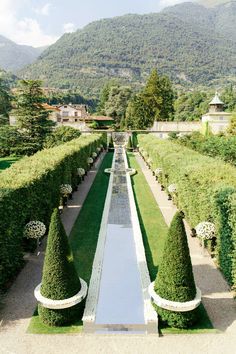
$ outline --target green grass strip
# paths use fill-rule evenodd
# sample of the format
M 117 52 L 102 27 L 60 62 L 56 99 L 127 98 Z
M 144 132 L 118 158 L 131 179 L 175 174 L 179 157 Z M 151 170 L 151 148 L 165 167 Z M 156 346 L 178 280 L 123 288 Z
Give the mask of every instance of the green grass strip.
M 0 171 L 8 168 L 14 163 L 18 161 L 21 157 L 13 157 L 9 156 L 9 157 L 0 158 Z
M 92 272 L 92 267 L 97 245 L 98 238 L 103 211 L 110 176 L 104 173 L 104 169 L 111 167 L 113 155 L 113 153 L 108 153 L 105 157 L 99 169 L 94 182 L 89 192 L 69 237 L 70 244 L 74 255 L 74 260 L 77 271 L 80 277 L 84 279 L 89 284 L 90 279 Z M 82 331 L 83 325 L 81 320 L 72 325 L 63 327 L 50 327 L 40 322 L 37 310 L 34 314 L 27 331 L 28 333 L 41 334 L 55 334 L 78 333 Z
M 136 160 L 135 156 L 131 153 L 129 153 L 128 156 L 129 163 L 132 168 L 136 169 L 137 174 L 132 177 L 132 182 L 134 195 L 139 218 L 140 225 L 142 233 L 148 267 L 151 279 L 151 282 L 155 280 L 160 262 L 161 262 L 164 245 L 168 230 L 168 227 L 158 206 L 150 188 L 143 174 L 139 165 Z
M 137 174 L 132 177 L 133 190 L 141 228 L 149 272 L 151 281 L 155 280 L 158 271 L 158 267 L 161 261 L 164 248 L 164 245 L 168 230 L 168 227 L 160 210 L 138 162 L 133 153 L 128 153 L 129 166 L 137 170 Z M 159 320 L 159 330 L 161 334 L 182 334 L 205 333 L 214 333 L 218 332 L 214 328 L 202 303 L 200 306 L 200 321 L 190 329 L 178 329 L 164 326 Z

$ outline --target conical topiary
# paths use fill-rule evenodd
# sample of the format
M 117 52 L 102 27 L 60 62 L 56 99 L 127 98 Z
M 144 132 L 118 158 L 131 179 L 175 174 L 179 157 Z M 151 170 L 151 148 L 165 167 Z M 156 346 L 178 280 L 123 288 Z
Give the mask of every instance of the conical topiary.
M 45 258 L 43 270 L 43 274 L 41 288 L 41 294 L 45 297 L 54 300 L 61 300 L 69 298 L 77 294 L 81 288 L 81 284 L 76 271 L 73 261 L 73 256 L 69 246 L 68 239 L 60 218 L 58 209 L 55 209 L 51 217 L 51 221 L 49 231 Z M 72 322 L 77 318 L 79 318 L 81 310 L 83 305 L 80 304 L 66 309 L 48 309 L 39 304 L 39 315 L 42 322 L 52 326 L 60 326 L 68 324 Z
M 112 136 L 112 134 L 109 138 L 109 143 L 108 147 L 109 145 L 109 149 L 113 149 L 114 148 L 114 144 Z
M 131 136 L 129 136 L 127 146 L 127 150 L 130 151 L 133 149 L 132 141 Z
M 187 237 L 181 213 L 177 212 L 173 219 L 169 229 L 164 249 L 162 262 L 159 268 L 155 284 L 155 292 L 161 297 L 167 300 L 178 302 L 185 302 L 193 300 L 196 295 L 196 289 L 187 239 Z M 194 310 L 186 312 L 175 312 L 157 307 L 157 311 L 163 322 L 172 327 L 182 328 L 186 328 L 194 324 L 198 318 L 198 308 Z

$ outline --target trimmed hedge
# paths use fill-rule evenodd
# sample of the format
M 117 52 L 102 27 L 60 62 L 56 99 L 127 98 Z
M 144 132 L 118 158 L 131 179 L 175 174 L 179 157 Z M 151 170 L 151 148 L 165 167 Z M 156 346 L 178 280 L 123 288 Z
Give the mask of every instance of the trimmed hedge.
M 77 178 L 77 168 L 80 167 L 87 169 L 87 159 L 96 148 L 102 143 L 104 143 L 103 136 L 96 134 L 92 135 L 84 135 L 79 138 L 54 148 L 41 151 L 30 157 L 25 157 L 5 171 L 1 172 L 0 189 L 0 213 L 1 217 L 0 230 L 0 289 L 3 289 L 8 280 L 12 278 L 22 266 L 23 262 L 23 242 L 29 242 L 23 238 L 23 231 L 25 224 L 31 220 L 39 220 L 43 222 L 48 226 L 53 209 L 59 205 L 60 195 L 59 186 L 64 183 L 68 183 L 75 187 Z
M 161 140 L 152 135 L 139 135 L 138 138 L 140 147 L 144 149 L 148 155 L 152 160 L 152 167 L 154 171 L 158 166 L 164 170 L 161 179 L 161 183 L 166 187 L 173 183 L 177 185 L 177 192 L 176 201 L 179 208 L 184 211 L 186 218 L 193 229 L 199 222 L 206 221 L 211 221 L 217 226 L 217 239 L 216 256 L 220 267 L 223 273 L 230 285 L 236 286 L 236 169 L 228 164 L 210 157 L 204 156 L 190 149 L 186 148 L 168 140 Z
M 223 160 L 236 166 L 236 136 L 214 136 L 204 137 L 201 133 L 195 132 L 190 135 L 186 135 L 178 138 L 177 142 L 187 147 L 197 151 L 205 155 L 213 157 L 217 157 Z

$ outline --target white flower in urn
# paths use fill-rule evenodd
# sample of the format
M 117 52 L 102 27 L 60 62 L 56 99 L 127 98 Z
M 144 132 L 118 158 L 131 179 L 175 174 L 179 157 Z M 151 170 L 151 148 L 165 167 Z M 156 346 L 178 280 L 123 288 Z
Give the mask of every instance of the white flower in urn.
M 83 177 L 85 174 L 85 170 L 82 168 L 78 168 L 77 170 L 77 174 L 79 177 Z
M 101 143 L 100 146 L 101 150 L 103 147 L 103 145 Z
M 177 188 L 176 184 L 173 184 L 169 185 L 167 189 L 168 189 L 168 192 L 172 194 L 173 193 L 177 193 Z
M 90 156 L 87 160 L 88 165 L 89 164 L 92 164 L 93 162 L 93 158 L 91 157 Z
M 97 157 L 97 153 L 95 152 L 92 153 L 92 158 L 96 158 Z
M 98 153 L 101 151 L 101 147 L 97 147 L 97 149 L 96 149 Z
M 67 197 L 68 195 L 72 193 L 72 188 L 70 184 L 62 184 L 60 187 L 60 192 L 63 197 Z
M 195 229 L 196 231 L 197 236 L 203 239 L 211 239 L 215 236 L 216 232 L 215 225 L 213 223 L 209 222 L 202 222 L 198 224 Z
M 44 236 L 46 232 L 46 227 L 43 222 L 37 221 L 29 221 L 31 222 L 27 223 L 24 229 L 24 236 L 28 238 L 31 238 L 38 239 Z
M 155 175 L 158 176 L 160 176 L 162 174 L 163 170 L 161 168 L 157 168 L 155 171 Z

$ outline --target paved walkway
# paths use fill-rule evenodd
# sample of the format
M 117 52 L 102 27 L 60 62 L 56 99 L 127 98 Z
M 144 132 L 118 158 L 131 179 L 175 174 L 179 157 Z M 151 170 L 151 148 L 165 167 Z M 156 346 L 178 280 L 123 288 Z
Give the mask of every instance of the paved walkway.
M 115 161 L 111 200 L 106 233 L 106 240 L 103 258 L 102 270 L 99 295 L 96 313 L 96 324 L 103 325 L 120 325 L 124 328 L 136 324 L 140 325 L 145 324 L 144 315 L 144 302 L 141 282 L 135 246 L 132 223 L 126 176 L 126 170 L 122 148 L 116 148 L 114 157 Z
M 215 328 L 221 331 L 226 331 L 235 335 L 236 335 L 236 303 L 227 283 L 206 250 L 203 251 L 198 239 L 190 236 L 191 233 L 189 225 L 185 222 L 193 268 L 195 280 L 197 285 L 202 290 L 203 301 L 204 305 Z M 166 222 L 169 226 L 173 217 L 177 210 L 172 201 L 169 201 L 166 192 L 162 191 L 160 185 L 156 180 L 139 154 L 136 154 L 136 158 L 149 185 Z

